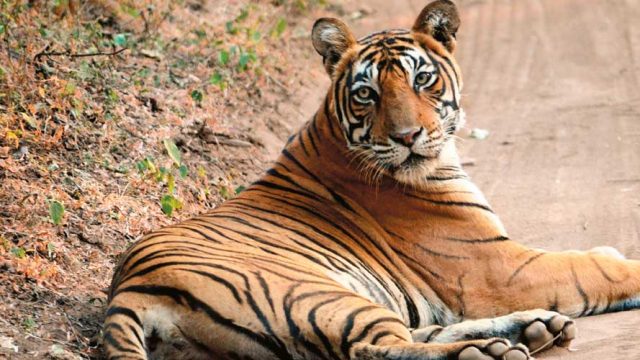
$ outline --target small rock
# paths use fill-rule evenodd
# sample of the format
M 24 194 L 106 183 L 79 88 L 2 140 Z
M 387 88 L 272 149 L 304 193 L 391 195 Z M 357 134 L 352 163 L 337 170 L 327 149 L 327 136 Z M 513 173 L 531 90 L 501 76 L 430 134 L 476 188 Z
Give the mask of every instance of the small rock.
M 0 348 L 3 348 L 12 350 L 12 351 L 17 353 L 19 349 L 17 345 L 15 345 L 14 340 L 11 338 L 4 336 L 0 335 Z
M 485 129 L 476 128 L 472 129 L 468 137 L 479 140 L 483 140 L 487 138 L 489 135 L 489 131 Z
M 29 152 L 29 147 L 26 145 L 21 145 L 17 151 L 16 151 L 12 154 L 14 158 L 18 160 L 22 160 L 26 158 L 28 156 Z
M 48 351 L 48 355 L 53 359 L 58 360 L 79 360 L 82 358 L 77 355 L 74 354 L 67 350 L 61 345 L 57 344 L 53 344 L 49 349 Z

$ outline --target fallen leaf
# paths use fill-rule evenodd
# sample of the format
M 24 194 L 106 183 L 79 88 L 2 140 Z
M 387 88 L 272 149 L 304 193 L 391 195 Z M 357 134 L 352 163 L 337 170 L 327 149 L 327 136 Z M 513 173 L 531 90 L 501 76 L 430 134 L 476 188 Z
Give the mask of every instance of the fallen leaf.
M 152 50 L 142 49 L 141 51 L 140 49 L 140 54 L 144 56 L 158 61 L 162 60 L 162 56 L 158 51 Z

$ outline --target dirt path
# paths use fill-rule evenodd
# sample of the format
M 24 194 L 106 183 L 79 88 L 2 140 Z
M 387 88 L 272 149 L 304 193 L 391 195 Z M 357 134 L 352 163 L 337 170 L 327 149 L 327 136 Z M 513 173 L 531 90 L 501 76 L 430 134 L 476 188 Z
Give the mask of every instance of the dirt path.
M 604 244 L 616 247 L 629 257 L 640 258 L 640 24 L 640 1 L 555 0 L 461 0 L 462 20 L 458 57 L 465 77 L 464 104 L 468 117 L 467 127 L 489 129 L 490 135 L 485 141 L 467 140 L 462 144 L 462 155 L 476 160 L 475 166 L 466 168 L 501 216 L 513 238 L 532 246 L 552 250 L 585 249 Z M 555 350 L 540 356 L 549 359 L 640 359 L 640 311 L 579 319 L 580 337 L 575 344 L 576 352 Z M 389 27 L 408 27 L 426 2 L 422 0 L 373 0 L 366 5 L 375 13 L 351 24 L 359 35 Z M 318 65 L 308 89 L 325 89 L 327 83 Z M 312 110 L 324 93 L 313 90 L 306 90 L 305 97 Z M 348 13 L 359 9 L 356 4 L 344 6 Z

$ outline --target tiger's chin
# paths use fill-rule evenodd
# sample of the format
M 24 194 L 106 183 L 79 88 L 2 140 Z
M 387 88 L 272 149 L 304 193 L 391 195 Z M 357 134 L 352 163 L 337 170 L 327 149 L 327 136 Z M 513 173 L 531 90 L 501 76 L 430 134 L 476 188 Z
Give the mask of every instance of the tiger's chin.
M 394 169 L 390 174 L 397 182 L 411 186 L 418 187 L 422 185 L 426 185 L 428 177 L 434 173 L 438 166 L 438 159 L 428 159 L 424 158 L 419 161 L 413 161 L 407 164 L 403 164 Z
M 388 172 L 389 176 L 393 178 L 399 183 L 415 187 L 425 186 L 429 184 L 429 178 L 438 174 L 438 169 L 443 166 L 455 166 L 459 165 L 459 157 L 453 141 L 448 141 L 443 146 L 436 156 L 432 157 L 423 156 L 416 154 L 409 155 L 400 165 L 389 168 Z

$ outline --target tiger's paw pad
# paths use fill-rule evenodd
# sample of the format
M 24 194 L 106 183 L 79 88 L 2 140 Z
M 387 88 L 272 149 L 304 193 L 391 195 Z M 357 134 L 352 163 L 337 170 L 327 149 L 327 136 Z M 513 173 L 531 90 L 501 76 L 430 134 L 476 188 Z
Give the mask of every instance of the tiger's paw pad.
M 508 340 L 502 339 L 495 339 L 490 341 L 485 347 L 469 346 L 461 351 L 458 356 L 458 360 L 527 360 L 532 359 L 529 355 L 528 349 L 524 346 L 520 344 L 513 346 L 511 344 Z
M 565 316 L 558 314 L 545 322 L 541 320 L 536 320 L 527 327 L 524 332 L 524 342 L 532 352 L 536 352 L 548 349 L 555 345 L 566 348 L 568 348 L 577 335 L 577 326 L 571 319 Z

